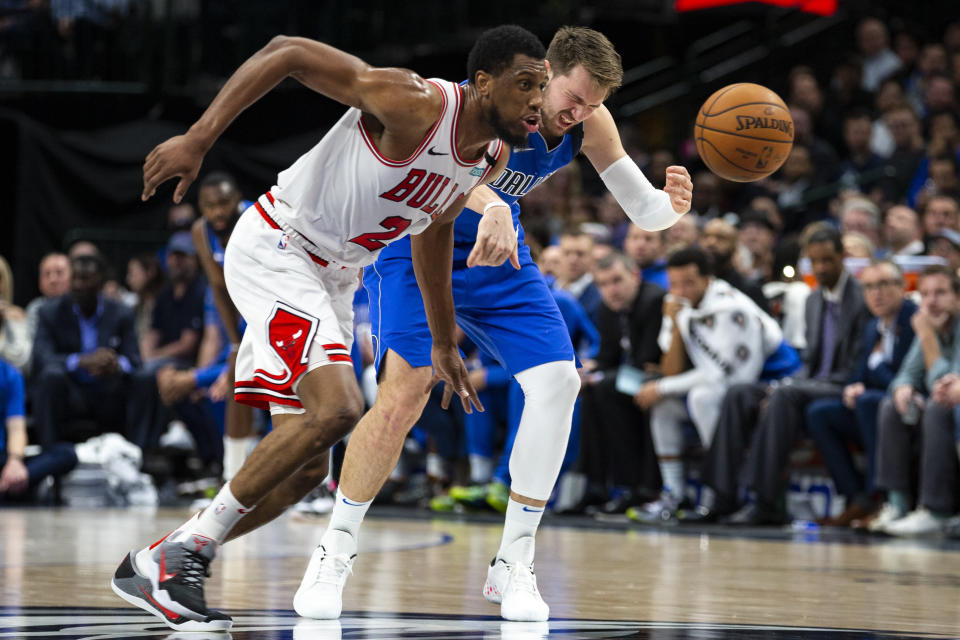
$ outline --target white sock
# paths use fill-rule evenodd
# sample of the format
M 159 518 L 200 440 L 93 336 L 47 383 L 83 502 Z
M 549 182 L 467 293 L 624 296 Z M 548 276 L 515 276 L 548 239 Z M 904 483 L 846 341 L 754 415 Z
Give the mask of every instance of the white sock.
M 241 467 L 247 456 L 249 443 L 247 438 L 237 438 L 225 435 L 223 439 L 224 448 L 223 471 L 223 479 L 228 482 L 234 477 Z
M 476 454 L 469 454 L 471 484 L 484 484 L 489 482 L 491 478 L 493 469 L 492 462 L 492 458 Z
M 684 471 L 682 461 L 678 460 L 660 459 L 659 463 L 664 489 L 678 499 L 682 499 L 684 490 Z
M 328 530 L 339 530 L 349 533 L 355 540 L 358 536 L 359 529 L 365 515 L 372 501 L 360 502 L 355 501 L 345 496 L 339 487 L 336 493 L 335 502 L 328 526 Z
M 535 536 L 544 511 L 544 507 L 533 507 L 516 501 L 511 497 L 508 502 L 501 544 L 497 554 L 498 559 L 502 557 L 509 546 L 519 538 Z M 528 562 L 533 562 L 531 557 Z
M 187 527 L 191 533 L 196 533 L 213 539 L 218 545 L 223 543 L 230 531 L 250 509 L 241 504 L 233 495 L 228 481 L 221 489 L 210 505 L 201 513 L 199 517 Z
M 447 477 L 445 461 L 438 453 L 427 453 L 426 460 L 426 472 L 429 477 L 440 480 L 446 480 Z

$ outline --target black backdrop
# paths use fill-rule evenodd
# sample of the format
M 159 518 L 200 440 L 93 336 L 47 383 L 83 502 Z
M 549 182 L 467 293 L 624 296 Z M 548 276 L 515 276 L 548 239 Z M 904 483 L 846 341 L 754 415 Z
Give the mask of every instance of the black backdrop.
M 141 251 L 153 249 L 165 239 L 166 210 L 170 207 L 174 180 L 158 190 L 156 197 L 145 203 L 140 201 L 143 159 L 153 146 L 167 138 L 183 132 L 185 125 L 144 120 L 93 131 L 59 131 L 35 122 L 23 113 L 0 110 L 0 141 L 5 141 L 0 177 L 5 203 L 2 216 L 4 223 L 0 238 L 0 254 L 10 258 L 15 275 L 15 301 L 23 305 L 37 294 L 37 266 L 41 257 L 49 251 L 64 250 L 72 240 L 89 239 L 99 243 L 122 279 L 127 258 Z M 209 153 L 200 174 L 219 169 L 231 172 L 239 181 L 245 197 L 254 198 L 272 185 L 277 172 L 290 164 L 322 136 L 322 129 L 280 140 L 254 143 L 220 140 Z M 196 188 L 192 187 L 185 200 L 194 200 Z

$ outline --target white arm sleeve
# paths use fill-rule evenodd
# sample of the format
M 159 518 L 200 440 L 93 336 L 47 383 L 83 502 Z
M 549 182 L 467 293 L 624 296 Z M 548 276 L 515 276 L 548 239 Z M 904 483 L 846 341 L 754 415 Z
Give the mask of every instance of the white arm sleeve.
M 625 155 L 605 169 L 600 176 L 607 188 L 614 196 L 632 222 L 647 231 L 658 231 L 671 227 L 683 214 L 676 214 L 671 205 L 669 195 L 662 190 L 655 188 L 647 179 L 636 164 L 629 156 Z

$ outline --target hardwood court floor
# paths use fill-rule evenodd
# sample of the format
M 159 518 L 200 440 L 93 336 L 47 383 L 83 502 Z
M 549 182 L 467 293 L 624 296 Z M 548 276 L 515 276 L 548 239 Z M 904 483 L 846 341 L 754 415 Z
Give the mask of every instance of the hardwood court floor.
M 866 545 L 853 538 L 827 543 L 817 535 L 784 533 L 767 540 L 649 529 L 602 529 L 544 526 L 538 538 L 537 573 L 541 591 L 551 608 L 550 636 L 659 638 L 956 637 L 960 632 L 960 553 L 956 544 L 925 544 L 897 541 Z M 543 638 L 547 627 L 517 630 L 500 624 L 498 608 L 485 602 L 480 594 L 489 561 L 499 542 L 498 524 L 457 519 L 379 519 L 374 509 L 361 534 L 360 553 L 344 595 L 344 616 L 335 631 L 296 618 L 291 602 L 310 553 L 322 533 L 325 519 L 310 521 L 286 517 L 222 548 L 207 584 L 207 602 L 236 616 L 232 638 L 412 637 Z M 0 509 L 0 638 L 65 637 L 81 638 L 170 637 L 169 630 L 117 598 L 108 587 L 109 577 L 128 549 L 151 542 L 187 519 L 186 511 Z M 873 630 L 886 633 L 842 634 L 842 629 Z M 177 638 L 201 638 L 202 634 L 173 634 Z

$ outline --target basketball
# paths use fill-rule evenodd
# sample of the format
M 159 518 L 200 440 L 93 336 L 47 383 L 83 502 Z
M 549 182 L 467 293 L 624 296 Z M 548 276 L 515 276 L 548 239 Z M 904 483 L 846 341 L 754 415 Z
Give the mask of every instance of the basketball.
M 750 182 L 769 176 L 784 163 L 792 147 L 794 136 L 793 122 L 788 109 L 782 99 L 773 91 L 763 86 L 750 83 L 737 83 L 721 88 L 705 101 L 698 113 L 695 126 L 696 147 L 701 158 L 711 171 L 724 179 L 736 182 Z

